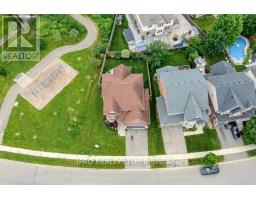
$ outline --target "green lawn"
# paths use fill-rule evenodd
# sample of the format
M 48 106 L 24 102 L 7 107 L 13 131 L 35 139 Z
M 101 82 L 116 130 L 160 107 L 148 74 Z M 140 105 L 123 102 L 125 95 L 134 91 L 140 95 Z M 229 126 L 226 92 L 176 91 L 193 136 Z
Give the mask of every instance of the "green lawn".
M 237 72 L 240 72 L 245 70 L 247 68 L 243 65 L 235 65 L 235 68 Z
M 202 31 L 206 33 L 206 34 L 210 32 L 213 26 L 216 21 L 217 20 L 215 16 L 211 15 L 207 14 L 209 15 L 205 15 L 201 17 L 193 19 L 193 20 L 202 30 Z
M 210 66 L 220 61 L 225 60 L 227 59 L 225 58 L 224 54 L 219 54 L 221 55 L 206 55 L 207 66 L 209 67 Z
M 89 168 L 108 169 L 124 169 L 124 163 L 120 162 L 112 163 L 89 162 L 84 161 L 68 160 L 62 159 L 58 159 L 39 157 L 32 156 L 17 154 L 4 152 L 0 152 L 0 158 L 11 160 L 26 162 L 31 163 L 41 164 L 48 165 L 61 166 L 70 167 Z
M 164 62 L 163 63 L 162 67 L 167 66 L 165 65 L 178 66 L 182 66 L 187 65 L 189 64 L 186 57 L 185 50 L 169 50 Z
M 114 59 L 108 58 L 106 61 L 104 69 L 104 73 L 108 72 L 108 71 L 117 66 L 120 64 L 123 64 L 130 67 L 132 71 L 132 73 L 141 73 L 143 74 L 144 82 L 144 87 L 147 88 L 148 88 L 149 85 L 148 80 L 148 76 L 147 72 L 146 63 L 143 59 Z
M 25 100 L 20 97 L 18 99 L 19 105 L 13 109 L 9 123 L 4 136 L 4 144 L 32 149 L 47 151 L 69 153 L 83 154 L 100 155 L 124 155 L 124 138 L 117 135 L 106 127 L 102 115 L 102 100 L 100 94 L 100 90 L 97 84 L 99 76 L 99 69 L 91 64 L 90 60 L 94 57 L 89 49 L 83 51 L 67 54 L 63 58 L 66 62 L 79 71 L 79 75 L 57 96 L 41 111 L 37 110 Z M 81 124 L 81 129 L 74 134 L 69 133 L 70 122 L 76 117 Z M 100 148 L 96 149 L 93 145 L 99 144 Z M 23 127 L 20 126 L 20 121 L 22 121 Z M 19 114 L 24 112 L 24 117 Z M 56 117 L 53 112 L 57 113 Z M 36 140 L 32 138 L 37 137 Z
M 6 67 L 8 71 L 8 77 L 6 77 L 0 76 L 0 83 L 1 87 L 0 94 L 0 107 L 2 103 L 5 95 L 8 90 L 13 83 L 13 80 L 17 74 L 28 71 L 28 70 L 34 66 L 37 62 L 21 62 L 23 61 L 17 62 L 4 62 L 0 57 L 0 67 Z M 77 43 L 83 39 L 86 35 L 87 34 L 83 34 L 79 36 L 79 37 L 71 39 L 68 35 L 63 35 L 61 41 L 56 42 L 50 37 L 46 38 L 47 44 L 45 49 L 41 50 L 40 55 L 41 59 L 46 56 L 49 52 L 58 47 L 68 44 L 73 44 Z M 1 54 L 1 49 L 0 52 Z
M 219 140 L 215 129 L 204 128 L 204 133 L 199 135 L 186 136 L 185 138 L 186 142 L 187 150 L 189 153 L 194 152 L 209 151 L 213 150 L 217 150 L 221 148 Z
M 151 122 L 150 126 L 148 130 L 148 137 L 149 151 L 149 155 L 164 155 L 165 153 L 164 145 L 163 144 L 163 140 L 161 132 L 161 128 L 159 126 L 157 116 L 156 105 L 156 101 L 155 97 L 159 96 L 159 89 L 154 76 L 154 72 L 150 71 L 151 80 L 152 94 L 152 98 L 150 102 L 150 106 Z M 151 163 L 151 167 L 159 167 L 160 163 Z
M 102 100 L 99 87 L 97 83 L 100 69 L 93 65 L 94 55 L 91 47 L 85 50 L 64 55 L 62 59 L 79 72 L 78 76 L 58 95 L 41 111 L 37 110 L 25 100 L 20 97 L 17 100 L 20 104 L 13 109 L 8 126 L 5 133 L 3 142 L 7 145 L 39 150 L 56 152 L 97 155 L 125 155 L 125 142 L 124 137 L 117 136 L 116 132 L 109 130 L 105 125 L 102 114 Z M 76 118 L 81 128 L 75 129 L 70 133 L 71 124 Z M 95 148 L 95 144 L 100 145 L 99 149 Z M 22 128 L 19 122 L 22 121 Z M 19 114 L 24 112 L 24 115 Z
M 112 42 L 110 48 L 111 51 L 120 51 L 124 49 L 128 49 L 128 45 L 127 44 L 124 37 L 123 32 L 124 29 L 128 28 L 128 22 L 125 16 L 123 14 L 123 21 L 121 25 L 116 25 L 116 26 Z

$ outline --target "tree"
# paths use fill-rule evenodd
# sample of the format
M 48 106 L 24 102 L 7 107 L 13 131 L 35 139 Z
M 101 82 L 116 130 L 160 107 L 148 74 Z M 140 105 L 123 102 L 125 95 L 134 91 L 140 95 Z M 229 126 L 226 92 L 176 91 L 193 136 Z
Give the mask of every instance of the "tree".
M 247 122 L 243 129 L 244 138 L 246 142 L 247 143 L 252 144 L 256 144 L 256 118 L 252 118 L 251 120 L 247 121 Z
M 148 61 L 151 67 L 154 68 L 160 67 L 162 64 L 168 51 L 168 45 L 165 43 L 159 40 L 158 40 L 151 43 L 148 48 L 147 55 Z
M 8 73 L 7 69 L 4 67 L 0 67 L 0 75 L 6 77 L 7 77 Z
M 232 14 L 234 15 L 221 15 L 217 21 L 214 25 L 211 31 L 208 35 L 205 41 L 204 48 L 207 53 L 213 55 L 219 54 L 220 53 L 233 44 L 240 35 L 243 29 L 243 19 L 242 15 L 238 15 Z
M 124 58 L 130 58 L 130 51 L 127 49 L 123 49 L 121 52 L 121 57 Z
M 197 36 L 195 36 L 191 38 L 188 42 L 188 48 L 194 49 L 193 52 L 196 51 L 197 51 L 199 55 L 203 55 L 204 53 L 203 45 L 202 40 Z
M 197 51 L 195 51 L 191 53 L 188 55 L 188 61 L 191 63 L 193 63 L 198 56 L 199 56 Z
M 207 38 L 206 39 L 204 44 L 204 48 L 206 53 L 212 55 L 217 55 L 223 52 L 227 47 L 226 43 L 224 38 L 226 37 L 224 33 L 220 31 L 217 31 L 209 33 Z
M 252 15 L 246 14 L 248 15 L 244 15 L 243 20 L 243 35 L 248 36 L 252 35 L 256 35 L 256 15 Z
M 203 157 L 202 160 L 203 165 L 210 167 L 214 166 L 218 161 L 218 160 L 217 156 L 213 153 L 209 153 Z
M 233 44 L 240 35 L 243 30 L 243 17 L 242 15 L 232 14 L 221 15 L 217 21 L 214 25 L 212 31 L 213 32 L 217 31 L 221 31 L 225 36 L 223 39 L 225 42 L 227 47 Z

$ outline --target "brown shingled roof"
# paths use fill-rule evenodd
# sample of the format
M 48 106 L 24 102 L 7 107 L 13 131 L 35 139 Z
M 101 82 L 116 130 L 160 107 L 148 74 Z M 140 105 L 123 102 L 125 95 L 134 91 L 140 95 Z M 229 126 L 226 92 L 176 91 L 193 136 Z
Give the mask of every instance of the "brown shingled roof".
M 139 126 L 147 126 L 149 123 L 149 94 L 148 89 L 144 89 L 143 78 L 143 74 L 131 74 L 130 68 L 122 64 L 112 69 L 110 72 L 102 75 L 102 96 L 104 100 L 103 110 L 103 114 L 106 116 L 110 114 L 117 114 L 116 121 L 122 121 L 127 126 L 132 126 L 130 125 Z

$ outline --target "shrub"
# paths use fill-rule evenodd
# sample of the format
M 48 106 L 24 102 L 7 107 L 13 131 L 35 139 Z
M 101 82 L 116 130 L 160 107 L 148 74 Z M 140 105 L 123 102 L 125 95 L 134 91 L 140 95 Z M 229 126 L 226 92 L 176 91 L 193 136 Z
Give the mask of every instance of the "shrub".
M 106 44 L 101 43 L 97 44 L 97 45 L 93 47 L 92 51 L 93 53 L 96 57 L 101 57 L 99 56 L 103 53 L 105 53 L 107 46 Z
M 246 122 L 246 124 L 243 129 L 244 138 L 246 142 L 247 143 L 252 144 L 256 144 L 256 118 L 252 118 L 252 119 Z
M 202 160 L 203 165 L 211 167 L 217 163 L 218 161 L 218 160 L 217 156 L 213 153 L 209 153 L 203 157 Z
M 168 48 L 167 44 L 161 41 L 158 40 L 153 42 L 149 45 L 147 53 L 148 61 L 151 67 L 154 69 L 161 66 L 165 59 L 165 55 L 166 56 L 168 52 Z
M 69 37 L 72 38 L 77 38 L 79 34 L 79 31 L 76 29 L 71 29 L 69 32 Z
M 127 49 L 123 49 L 121 52 L 121 57 L 124 58 L 128 58 L 126 59 L 130 58 L 130 51 Z
M 4 67 L 0 67 L 0 75 L 6 77 L 7 77 L 8 73 L 7 69 Z
M 83 26 L 69 15 L 62 14 L 58 15 L 51 14 L 49 15 L 41 15 L 40 18 L 40 32 L 41 36 L 46 37 L 51 36 L 53 32 L 57 30 L 58 31 L 63 35 L 65 34 L 67 35 L 73 29 L 77 30 L 80 34 L 86 33 L 85 32 L 85 30 Z
M 44 38 L 40 38 L 40 50 L 42 50 L 46 48 L 47 44 L 46 39 Z

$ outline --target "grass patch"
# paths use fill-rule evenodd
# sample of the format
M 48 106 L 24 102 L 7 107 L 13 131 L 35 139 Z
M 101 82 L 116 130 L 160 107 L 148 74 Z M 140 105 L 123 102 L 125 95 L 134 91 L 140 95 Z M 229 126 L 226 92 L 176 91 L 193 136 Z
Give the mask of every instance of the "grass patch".
M 110 51 L 120 51 L 124 49 L 128 49 L 128 46 L 126 42 L 124 37 L 123 32 L 124 29 L 128 28 L 128 22 L 125 16 L 123 16 L 123 21 L 121 25 L 116 25 L 116 27 L 114 33 L 112 42 L 110 47 Z
M 7 129 L 4 136 L 4 144 L 11 146 L 15 146 L 29 149 L 56 152 L 95 155 L 125 155 L 125 141 L 124 137 L 117 136 L 116 132 L 109 130 L 105 125 L 102 114 L 102 101 L 100 88 L 97 83 L 99 76 L 100 69 L 92 62 L 95 58 L 90 46 L 90 48 L 78 52 L 68 53 L 61 58 L 79 72 L 78 76 L 58 95 L 41 111 L 37 110 L 20 96 L 18 99 L 19 105 L 13 109 Z M 75 117 L 79 122 L 79 128 L 72 134 L 69 132 L 70 124 Z M 99 144 L 100 148 L 95 148 L 95 144 Z M 22 120 L 22 127 L 19 125 Z M 24 115 L 19 114 L 24 112 Z M 100 29 L 100 35 L 102 30 Z
M 218 55 L 207 55 L 206 58 L 208 68 L 210 66 L 211 66 L 216 63 L 223 60 L 226 60 L 225 56 L 223 55 L 225 54 L 222 54 Z
M 173 66 L 180 66 L 189 65 L 189 62 L 188 62 L 186 57 L 185 50 L 172 50 L 167 52 L 169 53 L 166 56 L 162 66 L 170 65 Z
M 189 158 L 188 163 L 190 166 L 195 165 L 203 165 L 202 160 L 201 158 L 196 158 L 198 159 L 190 159 Z M 218 162 L 223 162 L 224 160 L 224 156 L 217 156 Z
M 245 70 L 247 68 L 243 65 L 235 65 L 235 68 L 237 72 L 240 72 Z
M 204 133 L 199 135 L 185 136 L 186 143 L 188 153 L 195 152 L 208 151 L 221 149 L 220 143 L 215 129 L 204 128 Z
M 156 101 L 155 97 L 159 96 L 159 89 L 154 76 L 153 78 L 153 75 L 152 70 L 150 74 L 151 78 L 152 96 L 152 98 L 150 102 L 150 108 L 151 122 L 150 126 L 148 130 L 148 139 L 149 151 L 149 155 L 164 155 L 165 153 L 164 145 L 163 144 L 163 140 L 161 132 L 161 128 L 159 126 L 157 116 L 156 105 Z
M 208 14 L 206 15 L 204 15 L 201 17 L 193 19 L 193 20 L 198 26 L 198 27 L 202 28 L 200 29 L 207 34 L 211 31 L 214 24 L 217 20 L 215 16 Z
M 256 156 L 256 150 L 249 150 L 251 151 L 247 151 L 247 153 L 249 157 L 253 157 Z M 245 140 L 244 135 L 245 134 L 241 134 L 243 141 L 245 145 L 249 145 L 252 143 L 249 143 Z
M 61 159 L 48 158 L 31 156 L 18 154 L 11 153 L 5 152 L 0 152 L 0 158 L 6 159 L 8 160 L 12 160 L 30 163 L 40 164 L 58 166 L 72 167 L 87 168 L 106 169 L 124 169 L 124 163 L 105 163 L 95 162 L 91 162 L 85 163 L 87 162 L 73 160 Z
M 152 162 L 154 161 L 150 162 L 150 166 L 152 169 L 165 168 L 166 168 L 166 161 Z
M 104 68 L 104 73 L 108 72 L 110 70 L 120 64 L 123 64 L 130 67 L 133 74 L 134 73 L 141 73 L 143 74 L 144 82 L 144 87 L 147 88 L 149 87 L 148 78 L 146 63 L 143 59 L 114 59 L 108 58 L 106 61 Z

